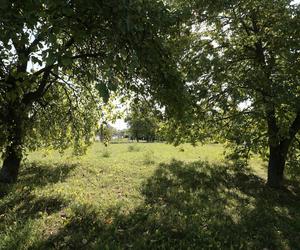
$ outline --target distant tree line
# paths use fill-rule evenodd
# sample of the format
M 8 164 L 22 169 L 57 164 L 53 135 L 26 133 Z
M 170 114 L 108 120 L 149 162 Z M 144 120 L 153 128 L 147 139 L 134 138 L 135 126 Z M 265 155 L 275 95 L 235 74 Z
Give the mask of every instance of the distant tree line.
M 139 100 L 140 101 L 133 102 L 130 106 L 130 111 L 126 118 L 126 122 L 127 122 L 129 126 L 128 132 L 130 140 L 135 140 L 138 142 L 141 140 L 149 142 L 153 142 L 157 140 L 161 141 L 163 139 L 160 133 L 160 125 L 157 113 L 155 107 L 151 106 L 147 101 L 143 101 Z

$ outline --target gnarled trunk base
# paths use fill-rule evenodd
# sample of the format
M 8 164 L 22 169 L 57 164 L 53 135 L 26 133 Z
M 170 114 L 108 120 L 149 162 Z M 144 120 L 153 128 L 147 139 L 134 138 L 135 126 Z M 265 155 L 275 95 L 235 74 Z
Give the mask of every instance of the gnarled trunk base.
M 268 167 L 268 176 L 267 185 L 273 188 L 281 188 L 283 185 L 284 175 L 284 171 L 286 160 L 289 144 L 290 143 L 282 143 L 282 144 L 275 146 L 270 146 L 270 153 Z
M 6 153 L 6 157 L 4 159 L 2 167 L 0 173 L 0 181 L 4 183 L 13 183 L 17 181 L 19 171 L 21 163 L 22 157 L 22 156 L 21 152 L 17 152 L 16 149 L 12 148 L 9 148 Z

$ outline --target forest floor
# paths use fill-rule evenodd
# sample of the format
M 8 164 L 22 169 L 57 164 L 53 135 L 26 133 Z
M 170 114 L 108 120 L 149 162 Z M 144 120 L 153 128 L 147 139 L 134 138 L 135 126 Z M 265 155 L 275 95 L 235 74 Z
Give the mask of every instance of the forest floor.
M 18 183 L 13 185 L 0 184 L 0 249 L 186 249 L 300 249 L 300 185 L 287 180 L 287 190 L 272 190 L 265 186 L 266 170 L 265 164 L 258 158 L 251 160 L 249 167 L 243 168 L 225 162 L 222 145 L 214 144 L 194 147 L 190 145 L 174 146 L 161 143 L 132 143 L 112 144 L 107 148 L 96 142 L 88 151 L 85 156 L 77 157 L 66 151 L 63 155 L 51 150 L 41 150 L 29 154 L 21 171 Z

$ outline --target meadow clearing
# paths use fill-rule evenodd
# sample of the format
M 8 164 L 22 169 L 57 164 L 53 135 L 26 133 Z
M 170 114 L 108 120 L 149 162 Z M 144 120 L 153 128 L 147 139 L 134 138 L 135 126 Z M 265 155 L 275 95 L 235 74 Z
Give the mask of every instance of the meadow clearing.
M 161 143 L 129 143 L 111 144 L 107 149 L 100 143 L 95 143 L 83 157 L 74 157 L 69 151 L 63 154 L 50 150 L 41 150 L 29 154 L 20 174 L 19 181 L 15 185 L 0 184 L 0 249 L 270 249 L 300 249 L 300 194 L 298 186 L 294 185 L 284 191 L 275 191 L 265 186 L 266 168 L 260 159 L 252 159 L 249 168 L 239 168 L 224 161 L 222 145 L 214 144 L 194 147 L 187 144 L 177 147 Z

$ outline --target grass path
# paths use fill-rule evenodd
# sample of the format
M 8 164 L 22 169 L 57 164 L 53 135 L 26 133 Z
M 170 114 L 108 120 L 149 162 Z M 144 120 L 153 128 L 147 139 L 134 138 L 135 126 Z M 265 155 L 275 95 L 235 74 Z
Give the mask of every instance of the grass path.
M 113 144 L 106 148 L 97 142 L 89 150 L 85 156 L 78 158 L 67 152 L 62 156 L 58 152 L 43 150 L 29 154 L 26 164 L 22 170 L 19 182 L 12 186 L 0 185 L 0 249 L 300 249 L 300 198 L 299 187 L 291 186 L 289 191 L 281 191 L 275 192 L 265 187 L 265 166 L 257 159 L 252 160 L 250 169 L 238 169 L 223 162 L 222 145 L 214 144 L 194 147 L 187 145 L 176 147 L 160 143 L 120 144 Z

